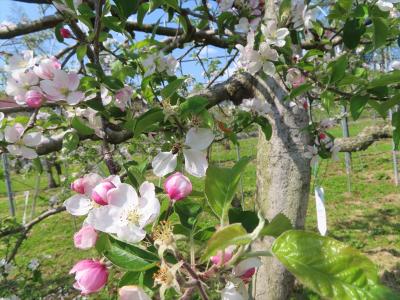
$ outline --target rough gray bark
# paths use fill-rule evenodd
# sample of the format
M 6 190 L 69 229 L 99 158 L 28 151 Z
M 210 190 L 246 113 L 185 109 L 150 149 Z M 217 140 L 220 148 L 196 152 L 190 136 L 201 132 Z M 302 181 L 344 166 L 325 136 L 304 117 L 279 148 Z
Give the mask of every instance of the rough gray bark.
M 300 228 L 304 226 L 311 178 L 310 160 L 305 157 L 305 147 L 309 142 L 309 135 L 304 129 L 308 124 L 308 116 L 306 111 L 296 106 L 291 108 L 285 98 L 286 92 L 278 80 L 271 78 L 265 80 L 260 79 L 254 96 L 268 100 L 272 107 L 272 113 L 269 119 L 273 128 L 273 134 L 270 141 L 266 141 L 264 136 L 260 131 L 257 153 L 257 204 L 266 218 L 270 219 L 282 212 L 288 217 L 296 227 Z M 292 290 L 294 278 L 275 258 L 268 257 L 263 259 L 263 265 L 259 268 L 255 279 L 254 290 L 255 300 L 281 300 L 288 299 Z M 265 239 L 253 245 L 254 250 L 265 250 L 270 248 L 272 239 Z

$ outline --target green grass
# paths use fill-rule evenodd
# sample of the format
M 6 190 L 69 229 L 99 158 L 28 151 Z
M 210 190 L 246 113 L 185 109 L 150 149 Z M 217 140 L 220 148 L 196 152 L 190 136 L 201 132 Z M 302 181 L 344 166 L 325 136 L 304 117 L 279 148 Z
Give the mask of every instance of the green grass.
M 329 160 L 321 161 L 318 182 L 325 190 L 328 224 L 328 235 L 334 237 L 359 249 L 365 253 L 379 266 L 381 273 L 388 284 L 395 288 L 400 289 L 400 279 L 398 273 L 400 265 L 400 219 L 400 199 L 399 188 L 394 185 L 390 141 L 386 140 L 376 143 L 364 152 L 354 153 L 351 178 L 351 192 L 347 192 L 347 178 L 342 153 L 338 162 Z M 76 219 L 64 212 L 48 219 L 35 227 L 30 233 L 30 237 L 23 243 L 16 261 L 19 267 L 26 266 L 32 258 L 38 258 L 41 262 L 40 269 L 43 273 L 43 281 L 28 287 L 36 295 L 32 299 L 55 292 L 61 287 L 71 293 L 70 295 L 77 295 L 70 287 L 73 281 L 68 272 L 74 263 L 80 259 L 97 256 L 95 251 L 78 251 L 73 247 L 72 236 L 82 220 Z M 21 221 L 24 204 L 22 192 L 28 189 L 33 191 L 35 178 L 29 174 L 25 176 L 12 174 L 13 188 L 17 195 L 17 220 Z M 244 195 L 247 209 L 251 209 L 254 203 L 256 175 L 256 166 L 254 160 L 246 170 L 243 177 Z M 232 165 L 237 159 L 236 149 L 231 144 L 231 149 L 227 149 L 222 145 L 215 145 L 211 154 L 212 162 L 221 165 Z M 45 177 L 41 182 L 41 191 L 36 210 L 37 214 L 47 209 L 49 196 L 60 192 L 60 188 L 52 190 L 45 190 Z M 257 138 L 240 140 L 240 156 L 255 156 Z M 313 192 L 311 192 L 306 226 L 308 230 L 316 231 L 316 216 Z M 0 285 L 0 297 L 13 293 L 18 285 L 18 276 L 14 274 L 6 284 Z M 4 219 L 8 214 L 4 183 L 0 182 L 0 216 Z M 362 120 L 350 125 L 351 135 L 356 134 L 371 122 Z M 110 299 L 110 294 L 114 292 L 114 285 L 110 285 L 109 289 L 91 298 L 94 299 Z M 202 181 L 192 178 L 195 190 L 202 190 Z M 311 293 L 301 293 L 300 299 L 319 299 Z M 0 257 L 3 257 L 7 249 L 4 239 L 0 244 Z M 330 133 L 341 137 L 341 128 L 334 128 Z

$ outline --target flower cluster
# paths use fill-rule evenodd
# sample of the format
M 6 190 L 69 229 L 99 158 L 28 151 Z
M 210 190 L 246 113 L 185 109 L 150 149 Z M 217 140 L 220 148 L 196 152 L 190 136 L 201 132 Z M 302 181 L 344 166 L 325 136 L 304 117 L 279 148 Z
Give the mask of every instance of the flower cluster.
M 23 125 L 19 123 L 16 123 L 12 126 L 7 126 L 4 131 L 4 136 L 5 140 L 8 144 L 6 148 L 7 148 L 8 152 L 16 156 L 20 156 L 27 159 L 33 159 L 37 157 L 37 153 L 33 148 L 40 144 L 42 139 L 42 134 L 39 132 L 35 132 L 25 133 L 25 129 Z
M 173 76 L 175 73 L 176 67 L 177 69 L 178 61 L 171 55 L 165 55 L 161 52 L 156 52 L 158 53 L 153 53 L 148 55 L 142 62 L 142 64 L 146 71 L 144 75 L 144 77 L 150 76 L 151 75 L 157 72 L 157 73 L 161 73 L 165 71 L 169 76 Z
M 278 28 L 275 20 L 266 20 L 261 26 L 261 30 L 265 39 L 259 46 L 257 51 L 255 48 L 255 32 L 251 30 L 247 36 L 247 44 L 244 46 L 239 44 L 235 46 L 240 51 L 239 65 L 248 72 L 254 75 L 259 71 L 262 70 L 268 75 L 273 76 L 276 70 L 273 62 L 277 61 L 279 56 L 277 50 L 271 47 L 283 47 L 286 43 L 285 39 L 289 32 L 287 28 Z
M 26 51 L 21 55 L 14 55 L 8 59 L 8 63 L 4 69 L 9 73 L 9 77 L 7 81 L 6 92 L 8 95 L 13 96 L 17 104 L 22 105 L 26 105 L 33 108 L 39 108 L 45 101 L 54 102 L 65 102 L 71 105 L 76 105 L 84 99 L 84 93 L 78 90 L 80 79 L 77 73 L 73 72 L 67 72 L 61 69 L 61 63 L 54 57 L 46 58 L 34 57 L 33 51 Z

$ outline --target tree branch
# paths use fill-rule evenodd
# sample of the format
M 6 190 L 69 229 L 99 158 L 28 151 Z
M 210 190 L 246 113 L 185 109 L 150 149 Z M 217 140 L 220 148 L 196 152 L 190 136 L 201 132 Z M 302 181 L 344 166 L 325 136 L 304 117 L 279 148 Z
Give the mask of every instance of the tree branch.
M 335 145 L 340 147 L 340 152 L 353 152 L 366 150 L 370 146 L 375 142 L 379 140 L 392 137 L 392 128 L 389 124 L 384 126 L 373 126 L 367 127 L 363 130 L 357 135 L 352 137 L 344 138 L 339 138 L 335 139 Z

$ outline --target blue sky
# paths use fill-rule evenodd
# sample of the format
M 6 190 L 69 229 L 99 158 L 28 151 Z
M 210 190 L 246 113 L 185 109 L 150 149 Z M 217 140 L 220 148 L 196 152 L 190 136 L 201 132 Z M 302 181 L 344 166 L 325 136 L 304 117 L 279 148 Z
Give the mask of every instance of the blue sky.
M 19 15 L 24 14 L 33 21 L 39 17 L 38 6 L 35 4 L 19 3 L 9 0 L 0 0 L 1 4 L 0 15 L 0 23 L 4 21 L 17 22 Z M 203 82 L 207 82 L 207 80 L 204 76 L 203 68 L 199 63 L 190 61 L 182 64 L 182 74 L 189 74 L 196 78 L 197 81 Z M 219 49 L 211 46 L 202 50 L 199 56 L 203 58 L 207 57 L 211 59 L 213 57 L 218 56 L 222 66 L 226 62 L 228 54 L 225 50 Z M 154 12 L 145 18 L 144 23 L 153 23 L 157 21 L 162 13 Z M 63 46 L 54 41 L 50 41 L 49 46 L 50 55 L 56 53 Z M 174 57 L 179 57 L 185 50 L 178 49 L 173 52 Z M 145 35 L 138 33 L 137 37 L 139 40 Z M 208 62 L 204 60 L 204 65 L 208 67 Z M 191 59 L 190 54 L 185 58 Z M 185 6 L 190 5 L 189 1 Z M 176 74 L 181 75 L 180 71 Z M 164 40 L 164 37 L 159 38 Z M 2 45 L 0 40 L 0 47 Z

